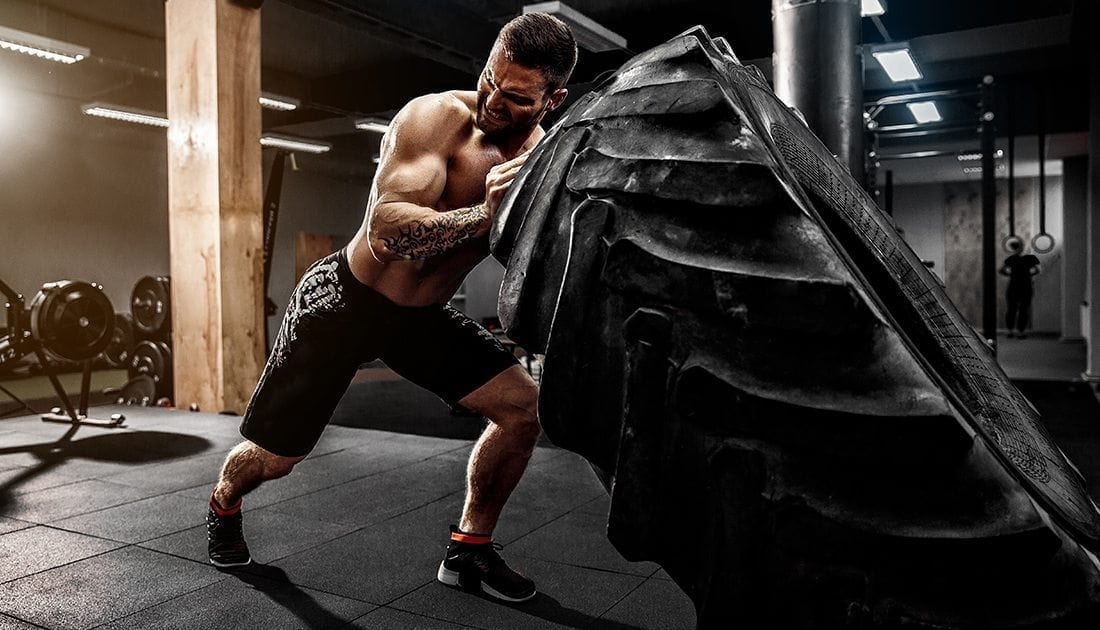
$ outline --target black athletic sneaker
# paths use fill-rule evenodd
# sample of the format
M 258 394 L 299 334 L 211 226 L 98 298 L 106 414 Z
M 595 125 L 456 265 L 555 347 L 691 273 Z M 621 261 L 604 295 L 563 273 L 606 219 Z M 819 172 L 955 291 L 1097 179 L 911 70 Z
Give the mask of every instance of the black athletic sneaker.
M 242 522 L 242 515 L 240 511 L 228 516 L 218 516 L 212 508 L 208 512 L 206 520 L 208 532 L 208 551 L 210 562 L 214 565 L 222 568 L 243 566 L 251 563 L 251 557 L 243 535 Z
M 437 573 L 437 579 L 447 585 L 459 587 L 467 591 L 480 590 L 491 597 L 508 602 L 521 602 L 531 599 L 536 593 L 535 585 L 531 580 L 509 568 L 498 552 L 503 546 L 493 542 L 473 544 L 451 541 Z

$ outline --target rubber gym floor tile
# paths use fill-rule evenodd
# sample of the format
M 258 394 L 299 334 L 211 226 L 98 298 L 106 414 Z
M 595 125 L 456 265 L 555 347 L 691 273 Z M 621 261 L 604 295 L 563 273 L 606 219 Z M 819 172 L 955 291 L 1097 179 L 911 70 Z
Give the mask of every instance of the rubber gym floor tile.
M 333 425 L 328 425 L 312 452 L 312 455 L 321 455 L 363 445 L 369 440 L 369 436 L 365 435 L 361 429 L 351 428 Z
M 39 626 L 34 626 L 5 615 L 0 615 L 0 630 L 37 630 Z
M 0 585 L 0 612 L 56 630 L 83 629 L 109 622 L 227 578 L 226 575 L 195 563 L 136 547 L 126 547 Z
M 575 511 L 556 520 L 511 544 L 507 549 L 510 554 L 612 572 L 647 577 L 659 569 L 657 564 L 650 562 L 630 562 L 622 558 L 606 537 L 606 517 Z
M 384 604 L 433 581 L 446 546 L 447 525 L 454 517 L 451 501 L 440 501 L 277 561 L 275 565 L 285 571 L 290 581 L 299 585 L 378 604 Z
M 273 505 L 271 509 L 281 513 L 308 516 L 329 522 L 347 524 L 362 527 L 422 506 L 465 489 L 465 466 L 460 463 L 429 459 L 399 469 L 352 481 Z
M 2 517 L 0 517 L 0 535 L 1 535 L 35 526 L 34 524 L 29 522 Z
M 603 493 L 590 501 L 578 507 L 576 511 L 588 514 L 598 515 L 607 518 L 610 511 L 611 500 L 610 495 L 606 492 Z
M 19 430 L 10 430 L 0 434 L 0 467 L 6 469 L 16 467 L 36 466 L 42 464 L 56 438 Z
M 638 586 L 644 578 L 610 573 L 531 559 L 520 562 L 506 554 L 509 564 L 535 581 L 539 593 L 531 601 L 515 604 L 504 604 L 480 594 L 467 593 L 434 581 L 390 604 L 394 608 L 431 617 L 444 619 L 478 628 L 512 630 L 516 628 L 531 629 L 583 628 L 596 627 L 597 618 Z
M 601 617 L 601 622 L 614 622 L 645 630 L 694 630 L 696 626 L 696 615 L 693 603 L 688 596 L 671 581 L 650 578 Z
M 8 502 L 3 497 L 9 495 L 22 494 L 42 490 L 77 482 L 84 480 L 83 478 L 67 475 L 57 472 L 49 462 L 41 462 L 32 466 L 22 466 L 0 471 L 0 507 Z
M 157 462 L 121 473 L 102 477 L 102 481 L 166 493 L 173 492 L 199 486 L 205 486 L 207 496 L 218 478 L 226 454 L 221 452 L 195 456 L 177 458 L 162 462 Z
M 410 457 L 421 459 L 454 451 L 472 446 L 473 441 L 469 440 L 396 433 L 390 433 L 390 438 L 381 443 L 381 446 L 389 452 L 400 453 L 408 453 Z M 370 440 L 363 440 L 353 448 L 360 450 L 369 449 L 376 443 Z M 346 431 L 353 432 L 362 431 L 361 429 L 342 429 Z
M 386 607 L 380 607 L 353 622 L 348 628 L 358 630 L 391 630 L 397 628 L 424 630 L 467 630 L 468 627 L 445 621 L 422 616 Z
M 119 543 L 42 526 L 35 526 L 0 535 L 0 582 L 6 582 L 20 578 L 113 550 L 122 547 Z
M 47 523 L 109 507 L 142 499 L 157 494 L 131 487 L 92 479 L 38 491 L 12 496 L 10 502 L 3 509 L 3 516 L 38 523 Z
M 268 563 L 330 541 L 356 529 L 352 526 L 328 523 L 309 518 L 285 515 L 262 509 L 250 509 L 246 506 L 244 516 L 244 530 L 251 554 L 257 563 Z M 143 542 L 141 546 L 202 563 L 208 565 L 206 525 L 202 524 L 165 536 Z M 203 500 L 186 499 L 190 504 L 187 511 L 193 522 L 202 523 L 205 516 L 207 503 Z
M 225 628 L 254 629 L 269 628 L 275 630 L 302 628 L 317 630 L 343 628 L 350 621 L 373 609 L 374 605 L 292 585 L 282 580 L 267 579 L 248 573 L 236 572 L 224 580 L 138 612 L 101 627 L 105 630 L 132 630 L 136 628 L 154 628 L 158 630 L 184 630 Z
M 62 529 L 127 543 L 137 543 L 187 529 L 203 522 L 204 514 L 201 502 L 175 495 L 161 495 L 57 521 L 53 525 Z

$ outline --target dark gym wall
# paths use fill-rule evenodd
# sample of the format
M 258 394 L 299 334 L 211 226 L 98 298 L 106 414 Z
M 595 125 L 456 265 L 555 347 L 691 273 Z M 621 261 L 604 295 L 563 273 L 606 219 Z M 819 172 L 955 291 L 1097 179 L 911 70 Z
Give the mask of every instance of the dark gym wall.
M 0 277 L 30 300 L 44 282 L 70 278 L 100 282 L 117 311 L 126 312 L 131 289 L 139 276 L 168 274 L 167 169 L 165 130 L 82 115 L 79 102 L 17 89 L 9 89 L 0 76 L 0 146 L 6 151 L 0 169 Z M 283 311 L 294 281 L 294 238 L 297 231 L 351 235 L 358 228 L 369 189 L 369 180 L 338 178 L 306 170 L 292 171 L 287 163 L 271 283 L 271 296 Z M 274 152 L 265 149 L 264 172 L 265 185 Z

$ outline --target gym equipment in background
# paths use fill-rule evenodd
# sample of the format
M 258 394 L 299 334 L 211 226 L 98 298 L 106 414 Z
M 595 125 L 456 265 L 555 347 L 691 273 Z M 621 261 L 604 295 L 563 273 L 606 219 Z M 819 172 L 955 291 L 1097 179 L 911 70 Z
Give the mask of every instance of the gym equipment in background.
M 529 351 L 545 355 L 539 405 L 541 425 L 551 440 L 586 457 L 610 493 L 607 536 L 626 559 L 657 561 L 695 603 L 700 628 L 915 628 L 1100 627 L 1100 514 L 1078 472 L 1048 435 L 1036 411 L 1005 376 L 991 352 L 870 197 L 752 66 L 741 65 L 727 42 L 697 27 L 634 58 L 571 107 L 539 143 L 513 182 L 493 221 L 491 251 L 506 267 L 498 311 L 509 336 Z M 984 182 L 992 184 L 992 80 L 984 80 L 982 101 Z
M 132 290 L 130 304 L 134 330 L 138 337 L 147 339 L 162 338 L 166 339 L 171 327 L 170 290 L 170 280 L 168 276 L 146 276 L 139 279 Z
M 83 281 L 64 280 L 45 284 L 32 300 L 29 308 L 24 309 L 24 298 L 0 280 L 0 291 L 7 299 L 8 334 L 0 339 L 0 365 L 33 353 L 50 381 L 64 407 L 40 416 L 45 421 L 113 427 L 120 426 L 125 418 L 120 414 L 113 414 L 108 421 L 88 417 L 88 402 L 93 361 L 110 343 L 114 329 L 114 314 L 112 305 L 100 286 Z M 54 363 L 59 360 L 82 363 L 82 377 L 79 404 L 75 408 L 57 377 Z

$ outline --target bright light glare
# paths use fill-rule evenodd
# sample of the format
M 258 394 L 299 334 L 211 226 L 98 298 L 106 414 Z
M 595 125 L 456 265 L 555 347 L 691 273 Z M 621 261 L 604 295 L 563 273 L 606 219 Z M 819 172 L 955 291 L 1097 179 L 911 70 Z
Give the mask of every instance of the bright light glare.
M 942 121 L 942 117 L 933 101 L 924 101 L 922 102 L 908 103 L 907 106 L 913 115 L 917 123 L 920 124 Z
M 879 0 L 862 0 L 861 5 L 861 15 L 865 17 L 876 16 L 884 14 L 886 10 L 883 2 Z
M 917 67 L 908 48 L 896 50 L 871 52 L 873 56 L 887 73 L 892 81 L 897 82 L 920 79 L 924 77 Z

